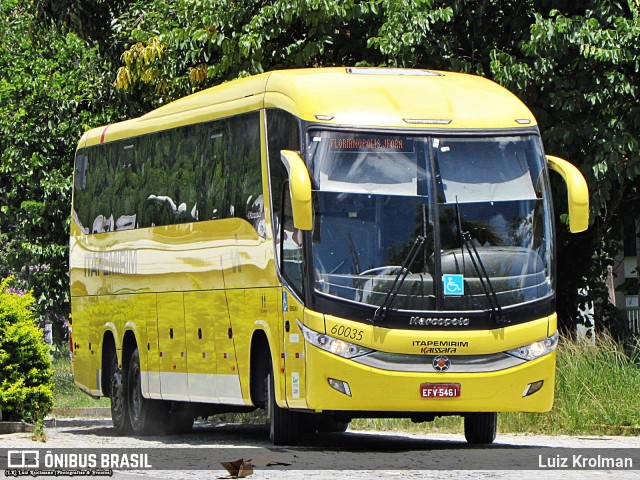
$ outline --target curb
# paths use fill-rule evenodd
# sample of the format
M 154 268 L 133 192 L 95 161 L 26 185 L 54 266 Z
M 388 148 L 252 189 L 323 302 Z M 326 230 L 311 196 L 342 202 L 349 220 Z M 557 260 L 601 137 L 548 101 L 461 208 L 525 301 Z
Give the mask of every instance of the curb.
M 68 407 L 54 407 L 51 412 L 46 418 L 48 419 L 65 418 L 89 418 L 96 419 L 111 418 L 111 412 L 110 407 L 80 407 L 76 408 Z
M 34 425 L 21 422 L 0 422 L 0 435 L 3 434 L 21 433 L 32 432 L 34 431 Z

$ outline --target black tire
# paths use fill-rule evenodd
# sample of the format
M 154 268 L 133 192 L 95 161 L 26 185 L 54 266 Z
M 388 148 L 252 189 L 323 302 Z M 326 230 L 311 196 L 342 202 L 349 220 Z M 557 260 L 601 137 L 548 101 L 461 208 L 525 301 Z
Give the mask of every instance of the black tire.
M 128 368 L 127 377 L 127 385 L 128 395 L 127 395 L 129 415 L 132 430 L 135 435 L 150 435 L 162 433 L 167 415 L 167 408 L 163 401 L 148 399 L 144 398 L 142 394 L 140 361 L 137 347 L 132 353 Z
M 465 438 L 469 444 L 478 445 L 492 444 L 496 437 L 497 431 L 497 412 L 483 412 L 479 413 L 466 414 L 464 418 L 464 426 Z
M 132 430 L 129 415 L 127 396 L 127 391 L 125 378 L 125 373 L 119 366 L 115 350 L 111 356 L 110 367 L 110 387 L 111 415 L 113 426 L 117 434 L 122 435 L 130 434 Z
M 347 422 L 337 420 L 331 416 L 322 416 L 319 422 L 318 427 L 318 432 L 323 433 L 344 433 L 347 429 L 349 424 L 348 420 Z
M 270 439 L 274 445 L 295 445 L 299 442 L 301 429 L 300 428 L 300 414 L 278 406 L 275 399 L 275 392 L 273 374 L 273 370 L 271 370 L 266 377 L 266 411 L 270 424 Z

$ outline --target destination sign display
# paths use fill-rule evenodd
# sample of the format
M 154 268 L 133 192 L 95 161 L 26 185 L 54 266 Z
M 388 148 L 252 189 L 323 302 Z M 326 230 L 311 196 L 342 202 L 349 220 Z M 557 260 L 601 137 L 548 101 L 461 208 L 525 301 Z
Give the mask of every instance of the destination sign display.
M 330 150 L 334 152 L 344 152 L 363 153 L 374 152 L 397 153 L 414 153 L 414 138 L 395 136 L 367 135 L 337 135 L 335 134 L 330 137 Z

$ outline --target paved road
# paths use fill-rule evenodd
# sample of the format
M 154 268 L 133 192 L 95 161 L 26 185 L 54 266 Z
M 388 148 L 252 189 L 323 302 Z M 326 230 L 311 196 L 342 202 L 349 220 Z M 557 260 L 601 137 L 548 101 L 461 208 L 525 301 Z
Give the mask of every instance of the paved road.
M 227 478 L 227 472 L 220 466 L 220 460 L 251 459 L 255 467 L 250 479 L 338 479 L 363 480 L 373 478 L 436 478 L 487 479 L 491 478 L 522 479 L 524 469 L 538 479 L 575 478 L 640 479 L 640 437 L 552 436 L 500 434 L 492 446 L 484 448 L 467 446 L 462 435 L 446 434 L 414 434 L 402 432 L 386 432 L 382 433 L 350 431 L 344 434 L 327 434 L 304 437 L 300 446 L 275 448 L 268 442 L 268 429 L 262 425 L 217 424 L 197 422 L 193 432 L 188 435 L 144 437 L 115 437 L 109 420 L 60 420 L 47 428 L 47 440 L 45 444 L 32 441 L 30 434 L 0 435 L 0 452 L 10 448 L 28 449 L 43 448 L 52 450 L 65 448 L 75 452 L 90 448 L 100 451 L 116 448 L 129 449 L 134 452 L 150 452 L 155 465 L 164 468 L 187 465 L 183 470 L 115 470 L 113 477 L 121 480 Z M 571 469 L 574 455 L 582 455 L 578 462 L 597 457 L 617 458 L 632 457 L 634 470 L 579 469 Z M 202 464 L 203 456 L 212 459 L 207 470 L 188 469 Z M 561 467 L 566 457 L 567 468 Z

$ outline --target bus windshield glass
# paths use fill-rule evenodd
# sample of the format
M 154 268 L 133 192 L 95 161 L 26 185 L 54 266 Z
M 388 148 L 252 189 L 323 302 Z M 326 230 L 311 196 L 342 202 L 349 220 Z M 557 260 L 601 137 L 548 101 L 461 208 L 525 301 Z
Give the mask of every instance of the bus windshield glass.
M 382 305 L 389 290 L 399 275 L 403 278 L 392 308 L 413 311 L 476 311 L 513 306 L 547 297 L 552 294 L 552 232 L 544 160 L 538 136 L 439 137 L 321 131 L 312 131 L 307 145 L 315 192 L 315 222 L 312 234 L 313 284 L 315 291 L 324 296 L 375 306 Z M 424 239 L 417 254 L 408 254 L 420 236 Z

